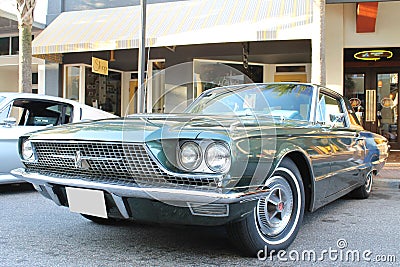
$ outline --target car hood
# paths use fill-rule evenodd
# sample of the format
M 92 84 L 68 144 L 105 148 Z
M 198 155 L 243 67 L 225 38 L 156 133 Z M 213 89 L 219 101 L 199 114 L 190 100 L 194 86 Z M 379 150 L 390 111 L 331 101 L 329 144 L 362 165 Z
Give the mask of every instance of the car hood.
M 308 125 L 307 122 L 292 121 L 278 122 L 274 121 L 269 117 L 259 117 L 247 116 L 243 117 L 225 116 L 214 116 L 187 114 L 145 114 L 143 115 L 136 115 L 123 118 L 103 120 L 70 124 L 32 133 L 29 138 L 40 140 L 90 140 L 140 142 L 164 139 L 169 139 L 184 138 L 191 139 L 200 138 L 208 139 L 208 138 L 225 140 L 248 137 L 254 134 L 259 135 L 262 130 L 265 134 L 275 134 L 277 130 L 283 129 L 283 124 L 299 127 Z

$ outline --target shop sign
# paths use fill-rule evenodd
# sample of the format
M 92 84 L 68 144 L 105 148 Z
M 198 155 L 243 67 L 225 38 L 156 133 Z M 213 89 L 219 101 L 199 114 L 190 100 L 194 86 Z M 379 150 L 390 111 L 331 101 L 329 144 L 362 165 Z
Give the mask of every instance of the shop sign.
M 359 107 L 361 104 L 361 100 L 357 98 L 351 98 L 350 100 L 349 98 L 350 103 L 353 108 L 355 107 Z
M 370 51 L 365 51 L 359 52 L 354 54 L 354 58 L 358 59 L 359 60 L 373 61 L 377 61 L 383 58 L 389 59 L 393 57 L 393 52 L 385 50 L 368 50 Z
M 92 58 L 92 72 L 104 75 L 108 75 L 108 61 L 93 57 Z
M 381 100 L 381 105 L 386 108 L 390 108 L 394 107 L 394 102 L 390 97 L 386 97 Z

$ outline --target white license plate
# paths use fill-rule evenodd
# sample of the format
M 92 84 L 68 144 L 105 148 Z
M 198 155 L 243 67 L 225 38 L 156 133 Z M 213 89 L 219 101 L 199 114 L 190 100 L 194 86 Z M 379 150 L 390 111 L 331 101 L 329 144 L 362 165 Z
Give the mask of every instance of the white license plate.
M 94 216 L 98 217 L 107 218 L 107 214 L 104 195 L 104 191 L 96 190 L 86 189 L 66 187 L 66 192 L 70 211 L 73 212 L 85 214 Z

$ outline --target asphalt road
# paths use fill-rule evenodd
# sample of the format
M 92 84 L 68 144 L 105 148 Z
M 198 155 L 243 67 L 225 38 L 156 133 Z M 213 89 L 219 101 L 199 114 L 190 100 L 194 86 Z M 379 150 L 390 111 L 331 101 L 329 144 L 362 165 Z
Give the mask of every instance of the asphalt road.
M 212 266 L 216 265 L 233 266 L 311 266 L 398 266 L 400 262 L 400 182 L 395 180 L 375 181 L 373 196 L 366 200 L 340 199 L 313 213 L 306 214 L 303 225 L 297 238 L 286 253 L 261 261 L 256 258 L 242 258 L 228 240 L 223 227 L 176 227 L 127 223 L 116 226 L 104 226 L 93 223 L 76 214 L 70 213 L 67 208 L 58 207 L 29 188 L 0 186 L 0 266 Z

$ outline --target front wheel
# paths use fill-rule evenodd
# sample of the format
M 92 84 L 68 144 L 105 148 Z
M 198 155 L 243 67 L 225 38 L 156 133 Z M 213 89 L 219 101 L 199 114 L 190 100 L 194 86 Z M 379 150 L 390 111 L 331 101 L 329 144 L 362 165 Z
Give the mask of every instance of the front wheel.
M 242 220 L 238 222 L 232 223 L 227 226 L 228 233 L 231 240 L 241 251 L 244 255 L 251 256 L 260 256 L 260 251 L 264 253 L 268 251 L 270 253 L 277 252 L 288 247 L 294 240 L 299 230 L 304 214 L 305 199 L 304 188 L 300 172 L 292 160 L 285 158 L 281 163 L 272 176 L 266 180 L 265 187 L 270 189 L 269 193 L 265 196 L 259 199 L 253 211 Z
M 359 199 L 366 199 L 370 196 L 372 189 L 373 177 L 373 173 L 371 170 L 364 178 L 364 184 L 361 186 L 352 191 L 349 195 L 354 198 Z

